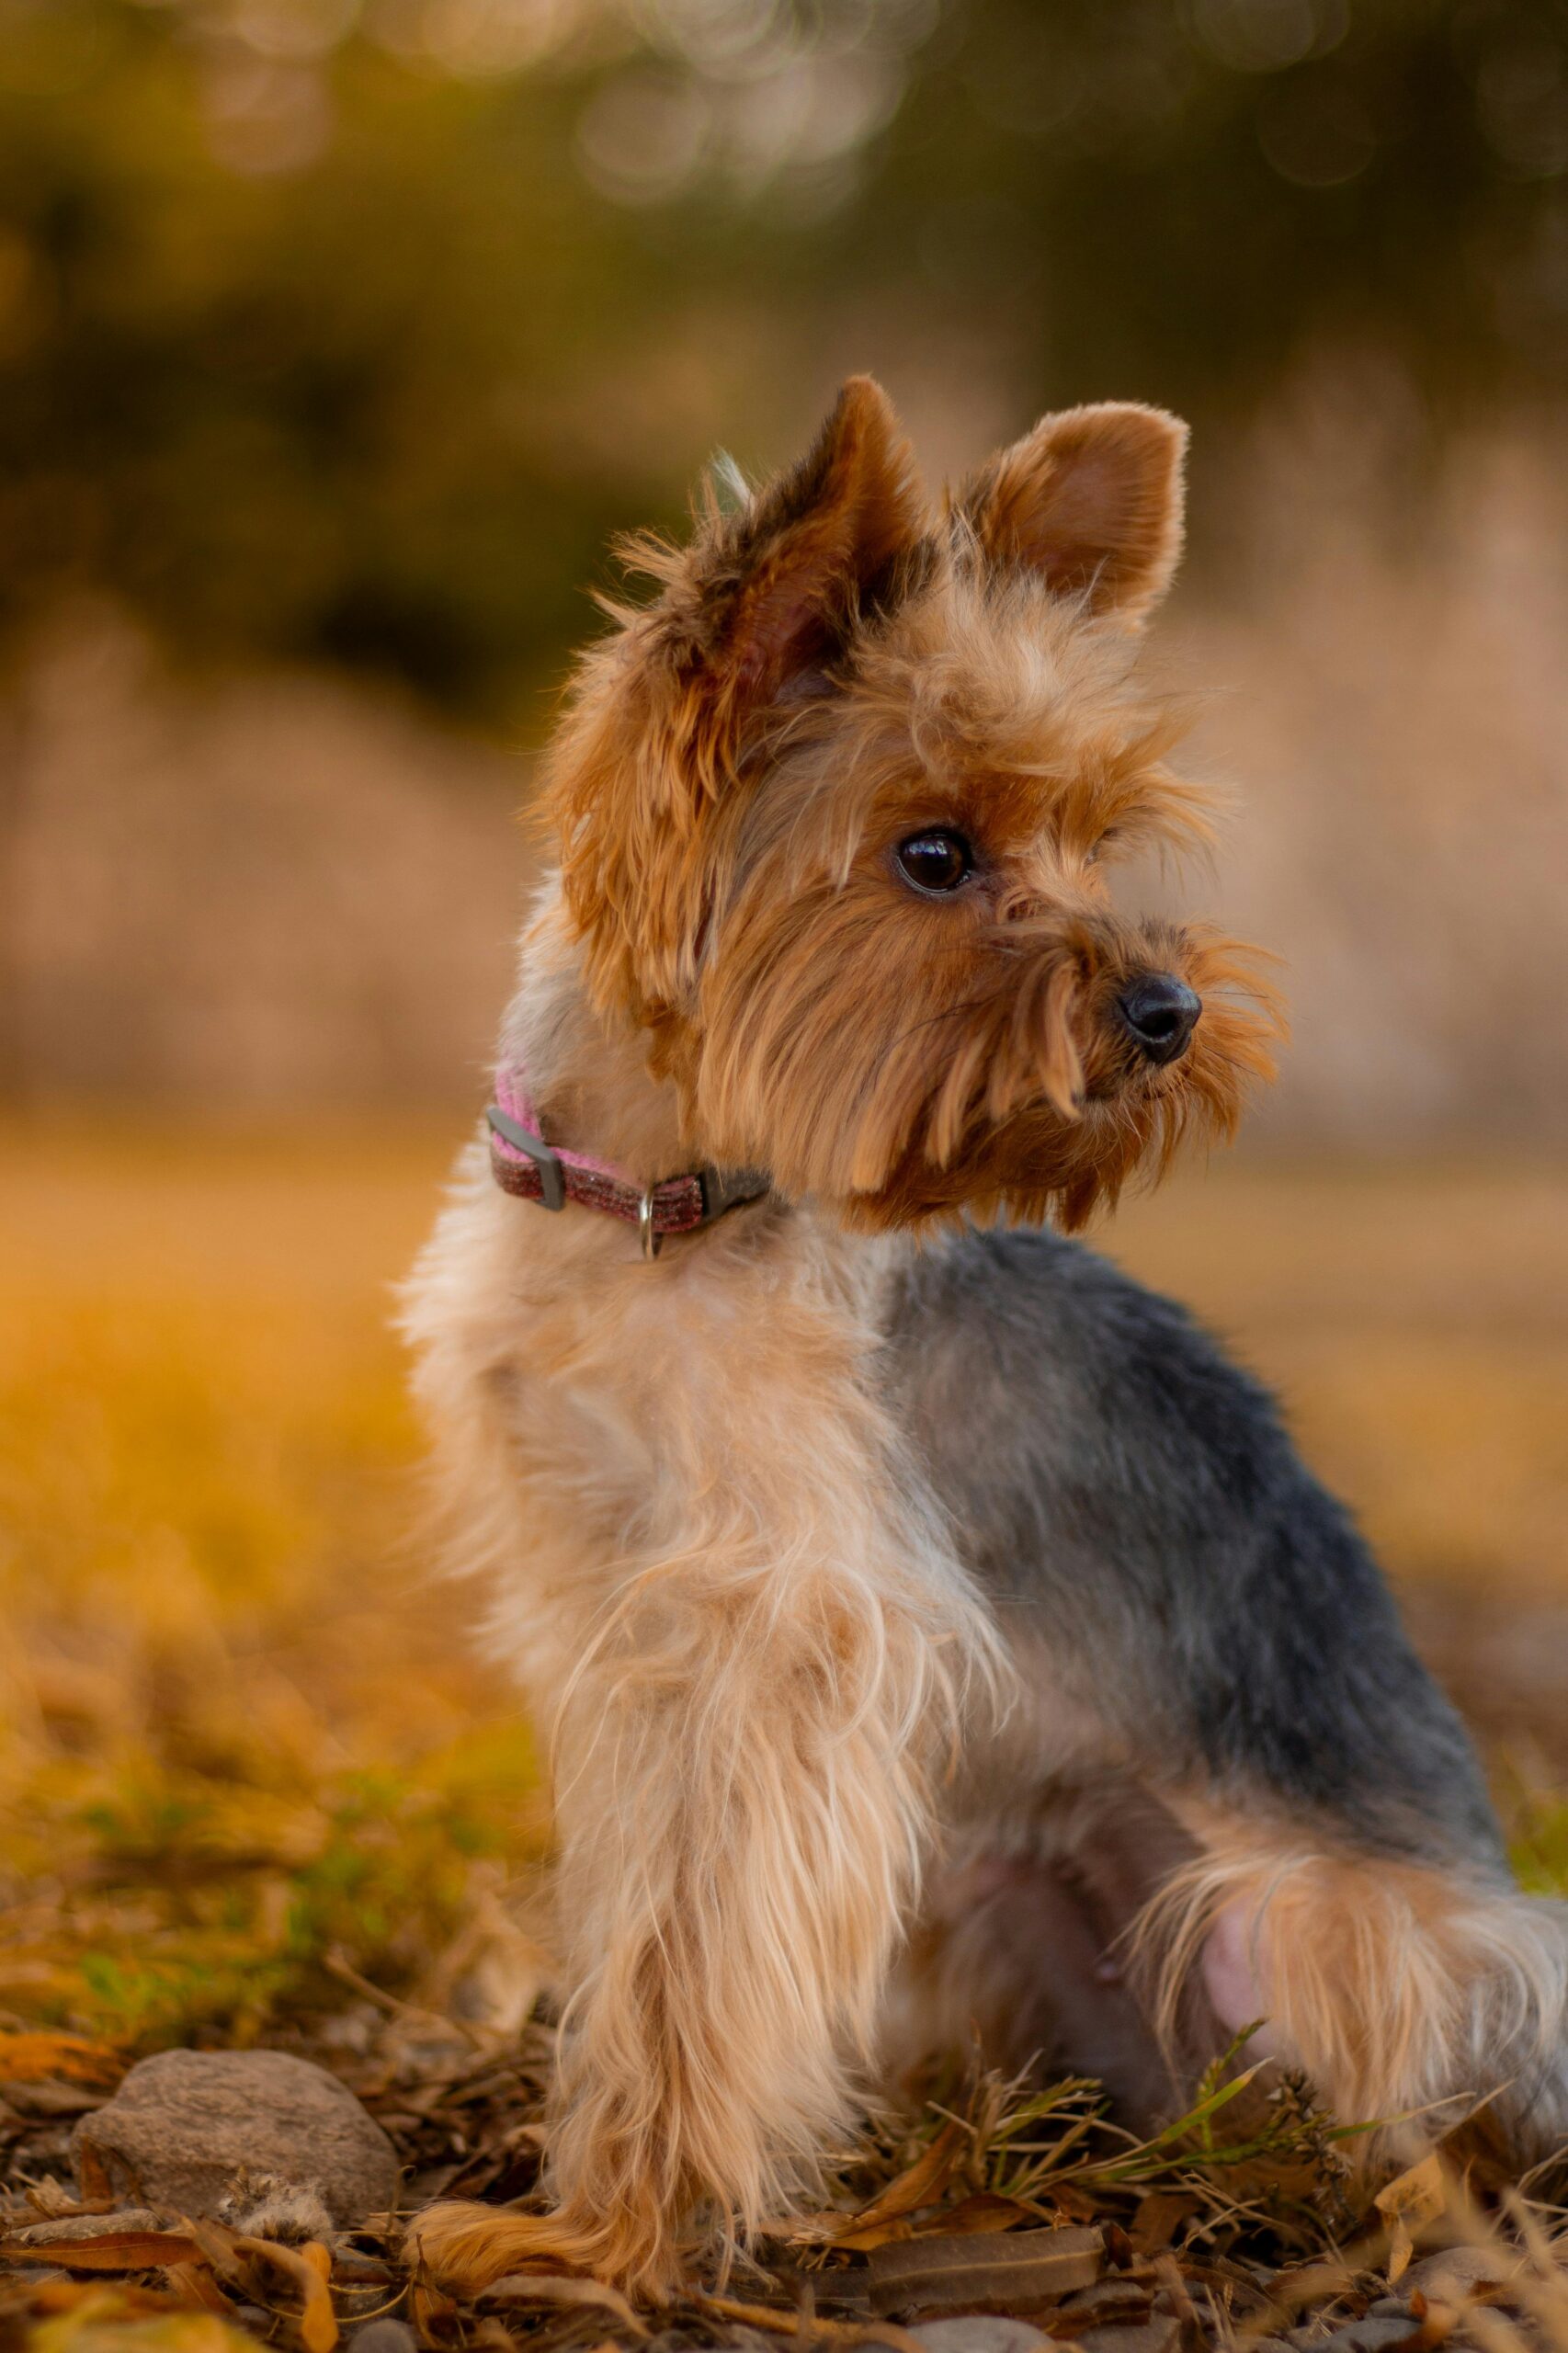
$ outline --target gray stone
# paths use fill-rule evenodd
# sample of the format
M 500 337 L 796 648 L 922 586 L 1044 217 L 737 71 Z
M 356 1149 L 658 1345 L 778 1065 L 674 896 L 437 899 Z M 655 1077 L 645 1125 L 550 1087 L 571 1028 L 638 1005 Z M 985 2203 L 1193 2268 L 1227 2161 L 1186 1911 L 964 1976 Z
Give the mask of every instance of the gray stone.
M 1038 2348 L 1051 2345 L 1051 2337 L 1026 2322 L 1003 2316 L 974 2315 L 917 2324 L 909 2332 L 928 2353 L 1038 2353 Z
M 1119 2324 L 1108 2322 L 1086 2330 L 1076 2341 L 1081 2353 L 1174 2353 L 1181 2336 L 1181 2325 L 1176 2314 L 1155 2312 L 1144 2319 Z
M 350 2339 L 349 2353 L 417 2353 L 417 2339 L 414 2330 L 405 2323 L 394 2318 L 385 2317 L 369 2322 L 356 2331 Z
M 1418 2324 L 1410 2316 L 1375 2316 L 1369 2315 L 1339 2328 L 1322 2341 L 1317 2353 L 1388 2353 L 1388 2348 L 1409 2341 L 1418 2334 Z
M 174 2051 L 143 2061 L 131 2070 L 112 2099 L 76 2126 L 71 2151 L 80 2171 L 84 2153 L 91 2149 L 115 2189 L 176 2214 L 222 2218 L 254 2211 L 265 2200 L 313 2192 L 336 2228 L 350 2228 L 394 2203 L 400 2177 L 395 2152 L 380 2126 L 335 2078 L 310 2062 L 280 2052 L 209 2052 Z
M 1505 2246 L 1461 2245 L 1439 2250 L 1412 2264 L 1401 2283 L 1403 2293 L 1418 2291 L 1429 2301 L 1456 2305 L 1491 2290 L 1504 2288 L 1520 2270 L 1520 2258 Z

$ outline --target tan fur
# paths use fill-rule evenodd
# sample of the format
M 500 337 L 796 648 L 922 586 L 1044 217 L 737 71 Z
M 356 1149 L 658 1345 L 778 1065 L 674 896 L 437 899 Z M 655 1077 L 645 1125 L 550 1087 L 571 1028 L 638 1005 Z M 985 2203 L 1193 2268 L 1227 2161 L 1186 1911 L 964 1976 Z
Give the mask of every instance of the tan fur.
M 801 2194 L 822 2148 L 848 2124 L 896 1932 L 915 1901 L 933 1788 L 994 1661 L 992 1639 L 926 1500 L 903 1478 L 896 1444 L 866 1381 L 875 1269 L 802 1220 L 779 1232 L 766 1210 L 648 1267 L 608 1220 L 522 1218 L 477 1165 L 462 1182 L 411 1293 L 408 1328 L 424 1353 L 421 1383 L 476 1551 L 500 1569 L 498 1627 L 551 1734 L 574 1984 L 551 2160 L 561 2212 L 486 2245 L 493 2275 L 522 2253 L 529 2230 L 570 2260 L 650 2287 L 672 2278 L 674 2227 L 706 2202 L 728 2229 L 745 2230 Z M 449 2273 L 459 2257 L 439 2215 L 424 2222 L 422 2244 Z
M 643 1263 L 626 1227 L 575 1208 L 551 1217 L 500 1195 L 473 1152 L 409 1290 L 406 1319 L 464 1562 L 494 1578 L 493 1624 L 551 1736 L 573 1987 L 551 2139 L 551 2215 L 437 2208 L 416 2225 L 429 2268 L 469 2286 L 543 2254 L 653 2291 L 675 2279 L 684 2232 L 705 2221 L 732 2241 L 802 2194 L 861 2097 L 887 1972 L 915 1904 L 942 1781 L 1004 1682 L 995 1633 L 953 1556 L 942 1518 L 877 1398 L 880 1291 L 920 1226 L 966 1205 L 1078 1220 L 1192 1128 L 1228 1130 L 1248 1077 L 1264 1070 L 1268 1023 L 1236 949 L 1186 930 L 1132 926 L 1110 905 L 1099 861 L 1121 841 L 1203 831 L 1204 796 L 1168 767 L 1176 719 L 1133 683 L 1130 628 L 1163 585 L 1179 540 L 1179 429 L 1145 410 L 1075 412 L 942 519 L 927 513 L 884 395 L 857 380 L 804 463 L 728 517 L 710 504 L 687 551 L 642 550 L 658 591 L 587 657 L 549 766 L 548 808 L 561 865 L 528 932 L 503 1056 L 523 1063 L 548 1136 L 654 1179 L 701 1159 L 768 1167 L 776 1197 Z M 1117 990 L 1150 965 L 1191 976 L 1206 1009 L 1187 1058 L 1157 1071 L 1131 1046 L 1115 1012 Z M 919 901 L 890 863 L 899 840 L 934 823 L 962 827 L 984 862 L 953 904 Z
M 1483 2105 L 1503 2126 L 1516 2159 L 1554 2153 L 1568 2134 L 1568 2092 L 1563 2084 L 1560 2039 L 1568 1996 L 1568 1906 L 1525 1898 L 1517 1888 L 1392 1859 L 1348 1855 L 1312 1838 L 1310 1825 L 1228 1819 L 1200 1802 L 1175 1809 L 1201 1851 L 1169 1878 L 1136 1927 L 1134 1941 L 1166 2041 L 1177 2037 L 1183 1989 L 1204 1975 L 1206 1952 L 1218 1931 L 1244 1952 L 1256 2002 L 1252 2018 L 1225 2019 L 1234 2029 L 1264 2020 L 1259 2052 L 1306 2074 L 1329 2108 L 1346 2119 L 1380 2120 L 1353 2151 L 1364 2162 L 1425 2148 Z

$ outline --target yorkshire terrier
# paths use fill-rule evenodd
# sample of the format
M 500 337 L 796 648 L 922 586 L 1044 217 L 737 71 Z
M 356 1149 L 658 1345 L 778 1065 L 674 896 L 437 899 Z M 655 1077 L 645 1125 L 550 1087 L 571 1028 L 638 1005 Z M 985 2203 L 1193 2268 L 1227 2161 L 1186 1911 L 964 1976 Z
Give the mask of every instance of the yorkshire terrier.
M 492 1630 L 551 1734 L 570 1992 L 549 2143 L 550 2212 L 438 2206 L 416 2228 L 430 2270 L 470 2286 L 544 2256 L 658 2295 L 702 2229 L 732 2245 L 789 2216 L 874 2088 L 920 2052 L 969 2048 L 1096 2074 L 1130 2112 L 1153 2115 L 1242 2029 L 1343 2117 L 1430 2131 L 1481 2102 L 1512 2162 L 1530 2162 L 1568 2134 L 1568 1910 L 1517 1891 L 1467 1736 L 1414 1654 L 1355 1527 L 1298 1461 L 1269 1399 L 1176 1308 L 1062 1237 L 1189 1134 L 1230 1131 L 1249 1079 L 1267 1074 L 1271 1013 L 1243 951 L 1204 930 L 1117 913 L 1104 874 L 1128 847 L 1204 832 L 1205 795 L 1167 766 L 1178 726 L 1135 678 L 1139 635 L 1180 553 L 1185 427 L 1154 408 L 1109 403 L 1051 415 L 932 507 L 886 396 L 856 378 L 801 464 L 755 492 L 722 466 L 687 547 L 631 543 L 654 589 L 587 653 L 549 759 L 543 801 L 559 857 L 524 937 L 491 1111 L 409 1290 L 407 1318 L 468 1559 L 494 1576 Z

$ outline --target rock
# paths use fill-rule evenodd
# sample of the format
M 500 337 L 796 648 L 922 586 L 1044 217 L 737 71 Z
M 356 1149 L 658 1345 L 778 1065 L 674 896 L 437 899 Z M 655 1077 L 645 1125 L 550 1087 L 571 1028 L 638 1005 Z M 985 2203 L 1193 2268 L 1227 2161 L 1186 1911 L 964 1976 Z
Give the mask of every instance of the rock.
M 115 2188 L 173 2213 L 230 2220 L 255 2213 L 266 2201 L 313 2199 L 337 2228 L 349 2228 L 394 2203 L 400 2176 L 395 2153 L 381 2128 L 338 2080 L 309 2062 L 280 2052 L 212 2052 L 173 2051 L 144 2060 L 130 2071 L 111 2100 L 76 2126 L 71 2150 L 79 2169 L 89 2149 Z
M 1181 2336 L 1181 2324 L 1174 2313 L 1153 2312 L 1144 2320 L 1119 2324 L 1108 2322 L 1087 2329 L 1076 2341 L 1080 2353 L 1174 2353 Z
M 1464 2245 L 1443 2249 L 1413 2263 L 1401 2282 L 1403 2292 L 1418 2291 L 1429 2301 L 1456 2305 L 1494 2289 L 1504 2287 L 1520 2269 L 1519 2258 L 1504 2246 Z
M 1003 2316 L 975 2315 L 918 2324 L 908 2331 L 928 2353 L 1038 2353 L 1038 2348 L 1051 2346 L 1052 2339 L 1027 2322 Z
M 381 2318 L 368 2323 L 354 2333 L 349 2343 L 349 2353 L 417 2353 L 417 2340 L 414 2330 L 406 2324 L 394 2318 Z
M 1411 2342 L 1419 2333 L 1419 2325 L 1411 2316 L 1367 2316 L 1339 2328 L 1320 2342 L 1315 2353 L 1389 2353 L 1392 2347 Z

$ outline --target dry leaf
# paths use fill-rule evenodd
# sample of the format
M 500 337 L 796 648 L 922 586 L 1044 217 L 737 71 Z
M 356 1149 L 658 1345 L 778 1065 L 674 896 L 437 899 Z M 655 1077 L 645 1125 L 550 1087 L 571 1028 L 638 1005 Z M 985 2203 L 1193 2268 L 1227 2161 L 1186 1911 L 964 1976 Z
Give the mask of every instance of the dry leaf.
M 307 2253 L 275 2241 L 236 2234 L 233 2249 L 237 2256 L 252 2257 L 284 2273 L 298 2290 L 302 2302 L 297 2325 L 307 2353 L 334 2353 L 340 2334 L 326 2281 Z
M 184 2298 L 206 2311 L 222 2317 L 232 2316 L 234 2309 L 233 2304 L 219 2287 L 203 2262 L 171 2265 L 165 2268 L 165 2279 Z
M 110 2048 L 77 2036 L 42 2031 L 0 2032 L 0 2083 L 62 2081 L 97 2089 L 112 2090 L 125 2074 L 125 2062 Z
M 481 2303 L 538 2304 L 595 2308 L 609 2314 L 627 2333 L 638 2339 L 646 2339 L 651 2333 L 621 2294 L 610 2285 L 587 2278 L 539 2274 L 507 2274 L 483 2290 L 476 2300 Z
M 1386 2268 L 1391 2285 L 1397 2285 L 1409 2266 L 1414 2252 L 1415 2234 L 1445 2212 L 1448 2202 L 1447 2177 L 1439 2155 L 1435 2152 L 1389 2183 L 1374 2199 L 1374 2206 L 1390 2226 L 1390 2246 Z
M 1141 2200 L 1130 2229 L 1131 2243 L 1135 2254 L 1149 2255 L 1169 2249 L 1182 2222 L 1198 2210 L 1198 2201 L 1187 2192 L 1163 2190 L 1149 2193 Z
M 1402 2219 L 1413 2229 L 1438 2217 L 1446 2211 L 1448 2200 L 1447 2177 L 1440 2155 L 1434 2152 L 1385 2186 L 1376 2196 L 1373 2202 L 1378 2211 L 1387 2220 Z
M 1022 2224 L 1040 2224 L 1040 2211 L 1014 2199 L 995 2192 L 976 2192 L 966 2197 L 956 2205 L 910 2225 L 911 2235 L 987 2235 L 1009 2231 Z
M 1097 2280 L 1105 2267 L 1104 2243 L 1097 2229 L 1070 2226 L 985 2237 L 924 2236 L 885 2245 L 869 2255 L 870 2302 L 875 2313 L 963 2307 L 1012 2313 L 1031 2310 Z
M 889 2320 L 868 2325 L 846 2323 L 812 2314 L 803 2342 L 844 2346 L 880 2345 L 895 2348 L 897 2353 L 927 2353 L 920 2339 Z M 799 2311 L 785 2312 L 728 2297 L 692 2290 L 689 2299 L 709 2313 L 762 2331 L 802 2340 L 802 2313 Z
M 416 2280 L 411 2286 L 409 2299 L 410 2314 L 421 2340 L 425 2344 L 437 2344 L 458 2315 L 459 2308 L 456 2302 L 442 2291 L 422 2281 Z
M 794 2225 L 790 2234 L 791 2242 L 869 2247 L 881 2243 L 879 2237 L 868 2235 L 925 2206 L 936 2203 L 945 2191 L 958 2160 L 970 2137 L 965 2126 L 954 2120 L 948 2120 L 918 2159 L 895 2178 L 876 2199 L 854 2215 L 833 2212 L 817 2215 Z
M 48 2242 L 22 2246 L 14 2242 L 0 2242 L 0 2261 L 59 2267 L 73 2270 L 136 2271 L 185 2264 L 201 2259 L 201 2252 L 192 2236 L 183 2232 L 127 2231 L 108 2233 L 90 2239 Z

